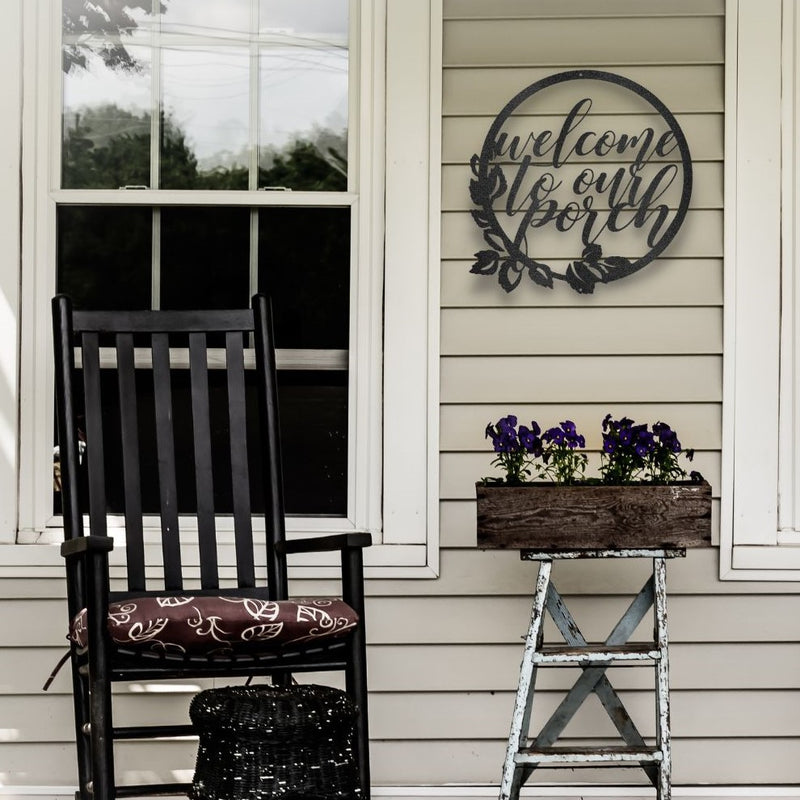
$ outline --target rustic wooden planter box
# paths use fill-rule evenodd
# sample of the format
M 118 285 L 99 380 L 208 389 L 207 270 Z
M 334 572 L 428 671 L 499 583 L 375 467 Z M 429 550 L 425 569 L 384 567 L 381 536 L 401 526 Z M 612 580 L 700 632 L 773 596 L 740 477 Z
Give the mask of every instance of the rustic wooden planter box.
M 560 550 L 650 548 L 678 548 L 710 546 L 711 486 L 704 481 L 699 483 L 684 482 L 664 485 L 645 484 L 621 486 L 599 485 L 558 485 L 543 482 L 516 486 L 476 483 L 477 499 L 477 539 L 479 548 Z

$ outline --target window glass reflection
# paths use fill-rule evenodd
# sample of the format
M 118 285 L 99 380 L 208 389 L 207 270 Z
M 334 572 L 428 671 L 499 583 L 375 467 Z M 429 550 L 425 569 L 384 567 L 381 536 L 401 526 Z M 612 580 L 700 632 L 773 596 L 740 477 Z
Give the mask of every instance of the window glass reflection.
M 137 69 L 109 66 L 100 58 L 91 54 L 86 58 L 85 66 L 75 65 L 63 77 L 62 134 L 62 188 L 118 188 L 129 185 L 150 185 L 150 153 L 151 131 L 150 94 L 150 52 L 148 48 L 128 46 L 127 51 L 137 64 Z
M 299 35 L 324 34 L 328 40 L 346 44 L 348 35 L 348 0 L 259 0 L 259 32 L 264 33 L 276 30 L 289 30 Z
M 212 308 L 245 308 L 249 306 L 249 209 L 236 207 L 200 208 L 164 207 L 161 212 L 161 307 L 173 309 Z
M 163 121 L 161 140 L 161 187 L 176 189 L 248 189 L 249 137 L 249 55 L 243 48 L 214 48 L 190 49 L 176 48 L 162 51 Z
M 69 295 L 78 309 L 130 309 L 149 308 L 151 296 L 151 264 L 152 212 L 150 208 L 129 207 L 107 208 L 92 206 L 65 206 L 58 209 L 57 222 L 57 291 Z
M 346 0 L 260 0 L 259 109 L 259 186 L 311 190 L 345 191 L 347 187 L 348 53 L 348 12 Z
M 282 348 L 348 348 L 349 333 L 350 213 L 349 208 L 264 208 L 259 210 L 259 240 L 258 290 L 273 297 L 276 344 Z
M 174 33 L 190 35 L 195 37 L 212 36 L 219 38 L 234 37 L 239 38 L 249 33 L 251 26 L 252 0 L 183 0 L 169 0 L 164 5 L 161 16 L 161 33 Z
M 281 423 L 281 438 L 285 491 L 285 507 L 288 514 L 345 516 L 347 512 L 347 373 L 338 371 L 287 371 L 278 371 L 278 388 Z
M 348 0 L 180 0 L 123 4 L 110 0 L 63 0 L 63 188 L 116 188 L 124 186 L 159 186 L 166 189 L 237 189 L 278 187 L 306 191 L 343 191 L 347 190 L 348 86 Z M 150 172 L 155 148 L 159 157 L 159 182 Z M 154 68 L 161 69 L 158 86 L 151 86 Z M 250 174 L 256 167 L 252 148 L 257 146 L 258 175 Z M 159 141 L 150 141 L 157 130 Z
M 62 0 L 62 43 L 63 71 L 69 73 L 76 67 L 87 67 L 88 62 L 95 58 L 99 59 L 110 69 L 133 71 L 139 67 L 138 57 L 129 49 L 129 45 L 140 44 L 148 38 L 154 26 L 153 4 L 147 0 L 136 0 L 122 3 L 116 0 Z

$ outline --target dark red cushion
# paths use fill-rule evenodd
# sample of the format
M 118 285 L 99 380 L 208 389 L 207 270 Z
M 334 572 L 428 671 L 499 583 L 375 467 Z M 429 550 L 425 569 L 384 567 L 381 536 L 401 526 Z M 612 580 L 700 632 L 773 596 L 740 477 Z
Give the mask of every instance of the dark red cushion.
M 108 628 L 113 641 L 123 647 L 184 653 L 188 655 L 279 650 L 294 644 L 346 635 L 358 624 L 358 617 L 355 611 L 340 598 L 323 598 L 280 601 L 220 596 L 149 596 L 132 598 L 109 605 Z M 82 648 L 88 644 L 85 608 L 72 621 L 70 636 Z

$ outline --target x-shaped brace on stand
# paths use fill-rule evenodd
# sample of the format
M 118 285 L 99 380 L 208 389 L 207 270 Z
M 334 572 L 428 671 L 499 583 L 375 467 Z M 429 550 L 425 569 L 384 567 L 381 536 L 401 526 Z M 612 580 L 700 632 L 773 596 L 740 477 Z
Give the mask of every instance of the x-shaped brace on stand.
M 520 788 L 537 766 L 567 766 L 581 764 L 617 762 L 619 766 L 640 765 L 656 789 L 658 800 L 669 800 L 671 762 L 669 724 L 668 653 L 667 648 L 665 558 L 682 555 L 685 551 L 606 552 L 549 554 L 523 553 L 523 559 L 540 561 L 530 625 L 526 641 L 501 786 L 500 800 L 517 800 Z M 653 573 L 601 646 L 589 645 L 551 580 L 552 558 L 619 556 L 623 555 L 653 556 Z M 647 746 L 605 673 L 614 661 L 651 661 L 656 669 L 657 748 Z M 624 748 L 558 748 L 553 745 L 590 693 L 596 694 L 625 743 Z M 537 666 L 544 663 L 581 666 L 582 674 L 528 747 L 521 746 L 528 739 Z M 655 641 L 642 645 L 629 645 L 627 641 L 653 606 L 656 614 Z M 542 647 L 545 608 L 564 638 L 565 646 Z

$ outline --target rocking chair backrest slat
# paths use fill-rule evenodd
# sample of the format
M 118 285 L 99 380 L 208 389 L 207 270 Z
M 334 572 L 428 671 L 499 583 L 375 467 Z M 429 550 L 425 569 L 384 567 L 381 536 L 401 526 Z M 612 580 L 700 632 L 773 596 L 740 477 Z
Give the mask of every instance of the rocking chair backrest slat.
M 133 334 L 121 333 L 116 335 L 116 356 L 120 411 L 120 423 L 124 493 L 126 537 L 126 559 L 128 567 L 128 589 L 133 592 L 146 590 L 144 542 L 142 514 L 142 498 L 139 447 L 138 410 L 136 386 Z
M 61 492 L 65 536 L 71 538 L 83 536 L 83 516 L 79 501 L 79 458 L 77 426 L 77 410 L 75 401 L 74 338 L 69 300 L 62 296 L 54 299 L 53 310 L 55 373 L 56 396 L 61 399 L 57 404 L 57 420 L 59 435 L 59 483 Z M 82 600 L 85 595 L 85 577 L 78 562 L 67 563 L 68 583 L 68 611 L 71 619 L 80 609 Z
M 214 512 L 214 487 L 212 461 L 207 353 L 205 334 L 192 332 L 189 336 L 191 397 L 194 451 L 198 536 L 202 589 L 219 587 L 218 574 L 216 531 Z
M 164 581 L 166 590 L 178 590 L 183 588 L 177 497 L 176 463 L 174 442 L 172 396 L 168 334 L 155 332 L 152 337 L 152 359 L 158 471 L 159 480 Z
M 267 568 L 270 593 L 273 599 L 285 599 L 288 595 L 288 573 L 286 560 L 278 554 L 275 544 L 285 538 L 285 523 L 282 486 L 282 467 L 279 431 L 279 419 L 277 402 L 275 353 L 271 343 L 270 313 L 267 297 L 257 296 L 254 300 L 254 334 L 256 350 L 264 353 L 263 359 L 257 359 L 257 378 L 260 384 L 258 393 L 260 406 L 262 447 L 267 462 L 264 466 L 264 487 L 267 546 Z
M 229 418 L 232 494 L 238 583 L 240 587 L 255 587 L 255 577 L 248 454 L 244 360 L 243 356 L 244 334 L 239 332 L 227 332 L 226 337 L 226 363 Z
M 86 453 L 88 472 L 90 523 L 90 532 L 94 535 L 105 536 L 107 532 L 103 425 L 102 420 L 102 401 L 100 381 L 99 337 L 96 332 L 87 332 L 82 335 L 82 362 L 84 382 L 85 430 L 87 441 L 92 441 L 92 447 L 87 449 Z

